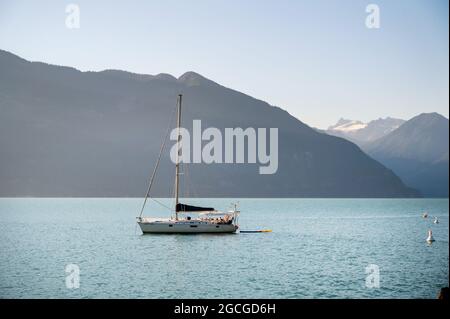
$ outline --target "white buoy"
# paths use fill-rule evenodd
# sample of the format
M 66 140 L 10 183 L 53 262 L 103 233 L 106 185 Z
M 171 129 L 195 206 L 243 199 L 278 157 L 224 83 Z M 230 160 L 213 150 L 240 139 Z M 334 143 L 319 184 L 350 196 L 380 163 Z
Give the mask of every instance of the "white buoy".
M 428 243 L 431 243 L 435 241 L 432 235 L 432 231 L 430 229 L 428 232 L 428 236 L 426 240 Z
M 439 221 L 437 217 L 435 217 L 434 222 L 433 220 L 434 224 L 439 224 Z

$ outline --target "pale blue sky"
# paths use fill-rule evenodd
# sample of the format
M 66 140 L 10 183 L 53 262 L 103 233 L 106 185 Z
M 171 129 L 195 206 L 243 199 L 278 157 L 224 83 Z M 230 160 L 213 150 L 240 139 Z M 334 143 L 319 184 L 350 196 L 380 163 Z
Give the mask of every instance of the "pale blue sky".
M 381 117 L 391 116 L 408 119 L 419 113 L 436 111 L 448 117 L 449 95 L 448 87 L 449 83 L 448 0 L 429 0 L 363 1 L 357 0 L 259 1 L 255 0 L 239 1 L 226 0 L 156 1 L 44 1 L 0 0 L 0 47 L 30 60 L 72 66 L 82 70 L 120 69 L 149 74 L 169 73 L 177 77 L 189 70 L 197 72 L 219 83 L 281 107 L 308 124 L 322 128 L 332 125 L 341 117 L 367 121 Z M 81 29 L 68 29 L 65 25 L 65 6 L 70 3 L 78 4 L 81 12 Z M 381 29 L 369 29 L 365 27 L 366 7 L 370 3 L 378 4 L 381 11 Z

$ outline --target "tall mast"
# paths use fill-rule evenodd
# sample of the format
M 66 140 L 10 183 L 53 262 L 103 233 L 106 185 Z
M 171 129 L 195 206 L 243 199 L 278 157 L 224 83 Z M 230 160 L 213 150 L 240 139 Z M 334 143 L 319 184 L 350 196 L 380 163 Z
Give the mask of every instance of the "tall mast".
M 181 137 L 180 133 L 181 121 L 181 112 L 182 98 L 182 94 L 178 94 L 177 117 L 177 130 L 178 128 L 177 147 L 176 167 L 175 186 L 175 212 L 176 220 L 178 220 L 178 215 L 177 206 L 179 203 L 179 166 L 181 151 L 180 147 Z

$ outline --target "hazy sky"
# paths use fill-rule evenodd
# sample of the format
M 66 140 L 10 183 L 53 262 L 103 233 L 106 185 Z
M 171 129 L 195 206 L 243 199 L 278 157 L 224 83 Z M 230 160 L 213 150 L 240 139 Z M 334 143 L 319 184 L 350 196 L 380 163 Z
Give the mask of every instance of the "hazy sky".
M 307 124 L 323 128 L 333 124 L 341 117 L 366 121 L 387 116 L 408 119 L 419 113 L 436 111 L 448 117 L 449 95 L 448 87 L 449 83 L 448 0 L 431 0 L 361 1 L 357 0 L 239 1 L 226 0 L 156 1 L 34 1 L 0 0 L 0 48 L 17 54 L 29 60 L 72 66 L 82 70 L 120 69 L 149 74 L 169 73 L 177 77 L 189 70 L 197 72 L 219 83 L 281 107 Z M 368 29 L 365 24 L 366 6 L 371 3 L 379 4 L 381 29 Z M 80 9 L 80 29 L 66 28 L 66 4 L 78 4 Z

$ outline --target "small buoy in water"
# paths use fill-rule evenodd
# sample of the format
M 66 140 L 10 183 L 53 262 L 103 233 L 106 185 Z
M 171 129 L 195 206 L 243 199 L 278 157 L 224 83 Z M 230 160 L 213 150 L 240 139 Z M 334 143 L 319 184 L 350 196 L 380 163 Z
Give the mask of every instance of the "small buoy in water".
M 436 224 L 440 223 L 439 222 L 439 221 L 437 217 L 436 216 L 433 222 Z
M 424 213 L 423 213 L 422 217 L 425 218 L 426 218 L 428 217 L 428 213 L 426 212 Z
M 430 229 L 428 232 L 428 236 L 426 240 L 428 243 L 434 242 L 435 241 L 432 235 L 432 231 Z

